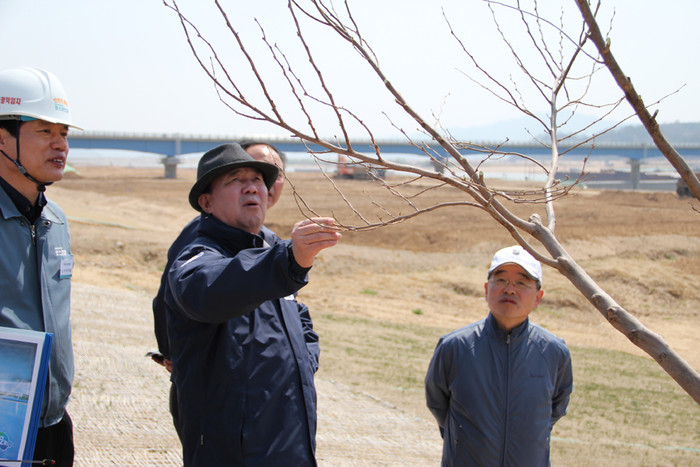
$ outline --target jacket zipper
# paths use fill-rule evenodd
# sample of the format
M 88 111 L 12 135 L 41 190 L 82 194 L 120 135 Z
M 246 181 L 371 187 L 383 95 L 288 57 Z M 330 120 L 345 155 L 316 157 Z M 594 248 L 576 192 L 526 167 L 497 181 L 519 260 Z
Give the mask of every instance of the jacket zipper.
M 509 413 L 510 391 L 510 353 L 511 333 L 508 333 L 506 337 L 506 363 L 505 367 L 506 379 L 505 389 L 506 395 L 504 403 L 504 433 L 502 451 L 501 465 L 506 466 L 506 454 L 508 442 L 508 427 Z
M 36 246 L 36 229 L 34 225 L 35 224 L 29 224 L 32 240 L 33 245 Z

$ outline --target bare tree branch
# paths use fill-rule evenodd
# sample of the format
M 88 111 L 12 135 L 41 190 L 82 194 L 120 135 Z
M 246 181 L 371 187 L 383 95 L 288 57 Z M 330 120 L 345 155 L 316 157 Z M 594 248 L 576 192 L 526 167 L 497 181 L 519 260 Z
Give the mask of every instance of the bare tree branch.
M 585 22 L 589 27 L 591 39 L 601 54 L 607 67 L 618 85 L 624 93 L 627 100 L 634 109 L 641 122 L 661 152 L 679 174 L 695 197 L 700 200 L 700 182 L 684 159 L 667 140 L 663 134 L 655 118 L 656 114 L 650 114 L 641 97 L 635 89 L 630 78 L 626 76 L 617 62 L 611 51 L 611 39 L 604 39 L 587 0 L 576 0 L 577 4 Z
M 452 27 L 444 9 L 443 14 L 451 35 L 484 82 L 470 78 L 494 97 L 528 116 L 546 131 L 549 137 L 536 140 L 551 151 L 551 161 L 545 165 L 526 155 L 510 153 L 504 144 L 491 148 L 458 141 L 436 123 L 432 125 L 407 101 L 380 67 L 378 58 L 365 40 L 346 0 L 342 17 L 325 0 L 288 0 L 287 8 L 314 82 L 319 86 L 316 96 L 299 70 L 304 64 L 290 60 L 283 50 L 268 39 L 263 24 L 259 24 L 263 40 L 309 129 L 293 123 L 290 109 L 281 107 L 268 84 L 278 75 L 266 75 L 256 64 L 261 58 L 249 52 L 238 30 L 229 20 L 219 2 L 215 2 L 244 60 L 236 65 L 236 72 L 247 69 L 254 77 L 257 88 L 250 90 L 229 73 L 213 46 L 180 11 L 175 1 L 165 3 L 177 13 L 192 51 L 201 67 L 212 80 L 221 96 L 232 99 L 231 108 L 239 115 L 276 125 L 307 144 L 308 151 L 320 161 L 329 160 L 330 154 L 347 156 L 352 164 L 398 172 L 410 178 L 396 185 L 375 179 L 401 202 L 399 211 L 371 202 L 379 212 L 378 221 L 362 213 L 326 173 L 328 179 L 360 225 L 338 219 L 339 228 L 346 230 L 370 230 L 405 221 L 422 214 L 446 207 L 477 208 L 487 213 L 519 243 L 544 264 L 556 269 L 567 278 L 594 307 L 619 331 L 658 362 L 696 402 L 700 403 L 700 376 L 656 334 L 650 331 L 613 300 L 566 251 L 554 233 L 556 222 L 554 207 L 556 200 L 569 194 L 571 189 L 556 178 L 561 157 L 576 148 L 595 142 L 595 134 L 564 148 L 561 142 L 583 134 L 620 106 L 621 100 L 602 104 L 584 101 L 593 79 L 604 63 L 613 73 L 658 145 L 666 141 L 628 80 L 622 74 L 604 43 L 586 0 L 577 0 L 585 20 L 575 41 L 564 30 L 564 18 L 560 16 L 558 25 L 542 17 L 535 0 L 530 12 L 519 3 L 515 6 L 492 0 L 484 0 L 492 13 L 496 27 L 521 78 L 500 79 L 483 65 Z M 338 99 L 306 35 L 307 21 L 329 31 L 361 59 L 376 81 L 428 139 L 422 142 L 414 141 L 403 129 L 395 126 L 410 143 L 442 170 L 431 170 L 386 159 L 369 126 Z M 548 177 L 542 188 L 528 190 L 503 190 L 486 185 L 481 168 L 499 157 L 516 157 L 528 162 Z M 510 40 L 506 30 L 500 27 L 496 11 L 499 7 L 517 12 L 525 27 L 526 43 L 537 50 L 538 64 L 528 63 L 518 47 L 524 45 Z M 412 194 L 406 190 L 417 180 L 430 180 L 437 186 L 459 190 L 469 197 L 468 201 L 435 203 L 424 207 L 420 202 L 421 189 Z M 325 139 L 317 132 L 312 104 L 319 104 L 331 113 L 340 138 Z M 559 134 L 578 108 L 597 109 L 605 113 L 583 128 L 565 135 Z M 700 194 L 698 182 L 680 156 L 667 143 L 659 146 L 685 179 L 689 179 L 696 195 Z M 521 203 L 544 204 L 547 219 L 543 221 L 537 213 L 525 218 L 516 215 L 510 207 Z M 348 125 L 358 123 L 370 142 L 372 153 L 359 152 L 351 137 Z M 540 115 L 526 98 L 520 83 L 533 87 L 547 107 L 549 115 Z M 314 212 L 294 188 L 296 202 L 303 212 Z M 206 60 L 194 42 L 201 41 L 210 57 Z M 584 67 L 584 75 L 572 76 L 578 64 Z M 589 49 L 590 38 L 603 58 Z M 585 180 L 584 163 L 576 183 Z M 550 31 L 558 37 L 552 44 L 547 37 Z M 253 92 L 263 97 L 253 100 Z

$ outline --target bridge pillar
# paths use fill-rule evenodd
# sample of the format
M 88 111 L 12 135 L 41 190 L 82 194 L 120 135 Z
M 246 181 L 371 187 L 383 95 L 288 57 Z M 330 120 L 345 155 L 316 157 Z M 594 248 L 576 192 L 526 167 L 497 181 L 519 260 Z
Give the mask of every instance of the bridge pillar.
M 638 189 L 640 184 L 640 169 L 641 163 L 639 159 L 630 159 L 630 163 L 631 171 L 630 169 L 631 184 L 631 188 L 634 190 Z
M 167 179 L 173 179 L 177 178 L 177 164 L 181 161 L 175 156 L 167 156 L 163 158 L 162 157 L 161 161 L 164 165 L 164 177 Z

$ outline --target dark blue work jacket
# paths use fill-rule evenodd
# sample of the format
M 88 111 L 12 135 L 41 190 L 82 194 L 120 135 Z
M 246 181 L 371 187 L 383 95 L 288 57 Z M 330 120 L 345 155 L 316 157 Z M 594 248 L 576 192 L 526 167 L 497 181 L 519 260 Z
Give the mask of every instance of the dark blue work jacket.
M 177 387 L 185 466 L 255 465 L 296 466 L 315 465 L 316 399 L 313 377 L 318 366 L 319 346 L 307 308 L 295 300 L 295 293 L 307 283 L 308 269 L 300 267 L 293 259 L 290 241 L 283 241 L 273 235 L 259 236 L 226 225 L 212 216 L 202 216 L 197 239 L 180 253 L 168 272 L 169 289 L 166 295 L 168 336 L 173 367 L 172 378 Z

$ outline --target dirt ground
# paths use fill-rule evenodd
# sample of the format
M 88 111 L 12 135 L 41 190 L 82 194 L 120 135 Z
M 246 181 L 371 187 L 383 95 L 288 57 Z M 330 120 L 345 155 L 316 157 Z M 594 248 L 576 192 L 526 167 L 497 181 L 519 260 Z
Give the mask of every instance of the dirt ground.
M 141 356 L 155 346 L 149 304 L 157 288 L 167 248 L 182 227 L 195 215 L 185 198 L 195 178 L 194 170 L 178 170 L 178 179 L 164 179 L 162 170 L 112 167 L 77 167 L 79 175 L 71 174 L 49 189 L 49 196 L 61 205 L 70 219 L 75 264 L 73 316 L 77 372 L 73 408 L 80 464 L 87 465 L 119 463 L 127 451 L 141 453 L 129 458 L 130 465 L 177 465 L 179 452 L 167 413 L 167 378 L 161 369 Z M 360 318 L 385 323 L 418 324 L 441 332 L 454 329 L 484 316 L 483 281 L 490 257 L 497 248 L 515 243 L 506 230 L 477 208 L 462 206 L 439 209 L 399 224 L 368 231 L 344 231 L 341 246 L 322 252 L 300 297 L 314 313 Z M 686 199 L 680 199 L 673 193 L 580 190 L 558 202 L 556 232 L 566 249 L 613 298 L 664 339 L 695 368 L 700 368 L 696 331 L 700 317 L 700 216 Z M 329 367 L 319 370 L 319 459 L 323 465 L 435 465 L 439 462 L 440 436 L 415 389 L 400 392 L 358 384 L 352 380 L 362 362 L 330 359 Z M 532 314 L 533 320 L 566 339 L 566 344 L 619 350 L 636 355 L 644 354 L 611 326 L 553 268 L 544 269 L 545 298 L 541 307 Z M 320 215 L 336 217 L 344 226 L 361 226 L 364 220 L 354 215 L 323 175 L 312 173 L 290 173 L 280 203 L 268 212 L 266 225 L 286 238 L 295 222 L 303 218 L 299 205 L 309 206 Z M 375 208 L 381 206 L 394 214 L 408 214 L 409 208 L 369 182 L 345 180 L 335 182 L 346 198 L 371 223 L 390 215 Z M 468 201 L 465 194 L 442 188 L 423 192 L 418 205 Z M 542 205 L 515 205 L 512 210 L 526 218 L 534 212 L 544 215 Z M 115 436 L 131 447 L 117 453 L 109 450 Z M 365 413 L 363 425 L 352 426 L 353 414 Z M 97 406 L 112 414 L 109 422 L 95 410 Z M 138 381 L 126 380 L 123 375 L 136 373 Z M 382 435 L 364 432 L 369 428 L 382 431 Z

